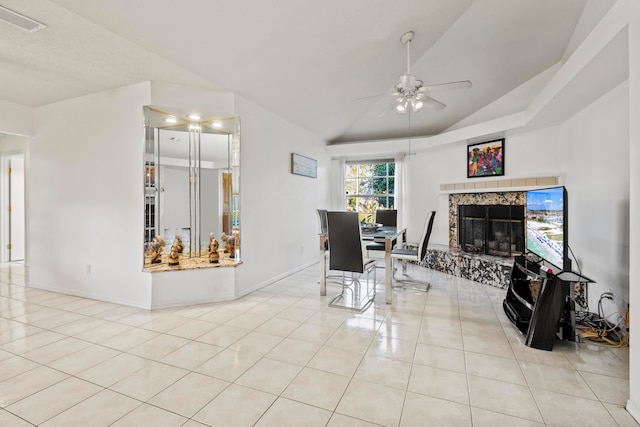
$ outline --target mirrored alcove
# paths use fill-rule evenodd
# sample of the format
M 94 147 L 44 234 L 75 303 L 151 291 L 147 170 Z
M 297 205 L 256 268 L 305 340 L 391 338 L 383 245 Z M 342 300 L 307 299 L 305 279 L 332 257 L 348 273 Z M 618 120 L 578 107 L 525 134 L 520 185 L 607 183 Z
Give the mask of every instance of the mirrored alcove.
M 238 117 L 213 117 L 199 112 L 181 111 L 168 107 L 146 106 L 144 110 L 145 127 L 144 162 L 144 202 L 145 206 L 144 231 L 144 270 L 157 271 L 233 266 L 240 264 L 240 191 L 239 184 L 240 162 L 240 125 Z M 210 246 L 212 236 L 219 244 L 217 251 Z

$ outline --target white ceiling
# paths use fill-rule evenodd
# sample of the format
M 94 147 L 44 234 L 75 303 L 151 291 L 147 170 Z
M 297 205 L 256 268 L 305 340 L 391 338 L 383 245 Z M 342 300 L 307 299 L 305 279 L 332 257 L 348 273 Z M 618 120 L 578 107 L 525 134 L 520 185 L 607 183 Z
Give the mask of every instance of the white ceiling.
M 163 81 L 208 89 L 233 91 L 332 142 L 435 135 L 476 118 L 486 120 L 490 104 L 516 89 L 519 96 L 499 109 L 500 115 L 521 111 L 536 93 L 522 89 L 537 76 L 566 59 L 581 38 L 590 31 L 615 0 L 325 0 L 321 1 L 247 0 L 186 0 L 179 3 L 157 0 L 0 0 L 0 4 L 48 25 L 32 35 L 0 21 L 0 100 L 34 107 L 69 98 L 147 80 Z M 411 72 L 429 85 L 460 80 L 472 80 L 473 88 L 432 94 L 448 106 L 442 111 L 426 110 L 405 117 L 392 112 L 380 118 L 378 114 L 394 99 L 387 95 L 406 69 L 406 50 L 399 37 L 410 29 L 416 33 L 411 48 Z

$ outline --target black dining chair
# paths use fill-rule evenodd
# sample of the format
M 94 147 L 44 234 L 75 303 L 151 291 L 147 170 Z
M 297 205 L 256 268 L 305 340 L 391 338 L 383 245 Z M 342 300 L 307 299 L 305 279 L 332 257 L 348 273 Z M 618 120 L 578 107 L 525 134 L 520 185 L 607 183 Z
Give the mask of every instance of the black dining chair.
M 361 239 L 361 231 L 357 212 L 327 212 L 328 237 L 330 242 L 329 261 L 329 270 L 342 271 L 342 291 L 330 301 L 329 306 L 356 310 L 361 312 L 365 310 L 374 302 L 376 293 L 376 281 L 375 260 L 363 258 Z M 366 281 L 362 282 L 356 275 L 361 275 L 367 272 Z M 346 281 L 345 273 L 352 273 L 349 282 Z M 370 280 L 371 271 L 373 271 L 373 281 Z M 345 305 L 337 304 L 341 299 Z
M 384 226 L 397 226 L 397 210 L 393 209 L 380 209 L 376 211 L 376 218 L 375 222 Z M 373 250 L 378 251 L 385 251 L 385 242 L 371 242 L 366 245 L 367 255 L 370 256 L 369 251 Z
M 329 253 L 329 241 L 328 237 L 327 214 L 327 209 L 317 209 L 316 211 L 318 219 L 319 225 L 319 235 L 325 236 L 324 244 L 325 258 Z M 332 275 L 328 274 L 326 267 L 326 262 L 325 264 L 325 271 L 321 273 L 324 274 L 326 279 L 335 279 L 340 277 L 337 275 Z
M 319 223 L 319 234 L 324 235 L 326 236 L 328 232 L 327 223 L 327 210 L 325 209 L 318 209 L 316 210 L 317 214 Z M 329 249 L 328 243 L 328 239 L 326 239 L 325 242 L 324 247 L 325 245 L 325 251 Z
M 376 212 L 376 223 L 385 226 L 397 226 L 397 210 L 393 209 L 378 209 Z
M 398 281 L 395 277 L 395 260 L 402 260 L 402 272 L 406 275 L 406 267 L 407 261 L 412 261 L 419 264 L 426 256 L 428 244 L 433 225 L 436 212 L 432 211 L 429 217 L 425 223 L 425 227 L 422 236 L 422 238 L 417 248 L 396 248 L 391 251 L 391 270 L 392 280 L 395 280 L 401 283 L 415 283 L 418 281 L 403 279 Z M 416 288 L 423 290 L 428 290 L 431 285 L 427 282 L 417 282 L 420 283 L 426 283 L 426 288 Z

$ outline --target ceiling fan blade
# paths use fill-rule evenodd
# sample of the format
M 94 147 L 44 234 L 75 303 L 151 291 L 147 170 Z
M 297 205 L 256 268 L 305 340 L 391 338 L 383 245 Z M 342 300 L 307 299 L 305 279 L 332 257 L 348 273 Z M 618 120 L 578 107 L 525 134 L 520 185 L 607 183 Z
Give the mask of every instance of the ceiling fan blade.
M 398 99 L 395 99 L 385 107 L 377 116 L 379 118 L 383 117 L 384 116 L 388 113 L 395 110 L 398 103 Z
M 447 106 L 445 104 L 429 96 L 425 95 L 421 95 L 420 97 L 420 101 L 422 101 L 424 105 L 434 110 L 438 111 L 443 109 Z
M 418 91 L 424 93 L 428 92 L 432 92 L 444 90 L 467 89 L 472 87 L 471 81 L 467 80 L 463 81 L 459 81 L 433 85 L 419 87 Z
M 392 93 L 387 93 L 369 96 L 363 97 L 361 97 L 353 99 L 353 101 L 357 101 L 375 98 L 380 98 L 390 96 L 396 96 L 400 94 L 398 92 L 394 92 Z
M 387 95 L 385 94 L 374 95 L 370 96 L 360 97 L 353 99 L 353 101 L 357 101 L 369 99 L 381 97 Z

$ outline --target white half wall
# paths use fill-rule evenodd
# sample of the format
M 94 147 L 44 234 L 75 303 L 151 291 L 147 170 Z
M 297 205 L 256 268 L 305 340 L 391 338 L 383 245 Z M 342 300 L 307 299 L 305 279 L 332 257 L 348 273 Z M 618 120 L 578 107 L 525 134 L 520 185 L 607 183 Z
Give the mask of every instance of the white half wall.
M 30 145 L 30 254 L 30 286 L 136 306 L 145 307 L 150 299 L 150 276 L 142 273 L 143 189 L 143 163 L 142 142 L 144 137 L 142 106 L 150 103 L 150 83 L 141 83 L 135 85 L 64 101 L 37 108 L 35 112 L 35 134 Z

